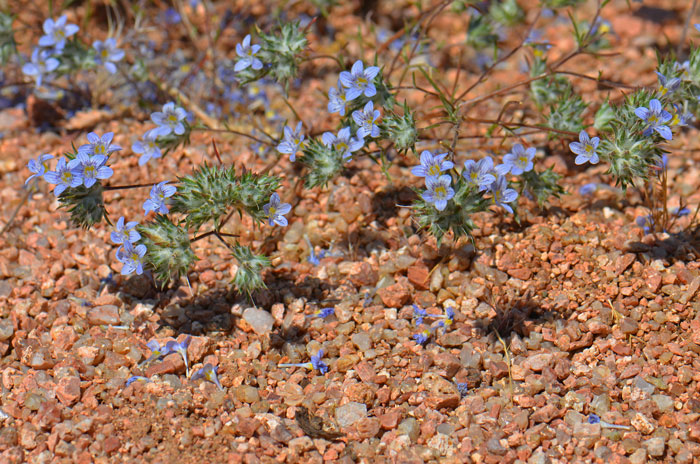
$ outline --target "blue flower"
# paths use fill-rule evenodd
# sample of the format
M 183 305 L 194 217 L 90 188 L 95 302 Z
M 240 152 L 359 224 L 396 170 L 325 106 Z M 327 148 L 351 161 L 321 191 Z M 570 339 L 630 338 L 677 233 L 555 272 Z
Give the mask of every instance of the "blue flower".
M 328 372 L 329 369 L 327 365 L 321 360 L 323 356 L 324 352 L 323 350 L 319 350 L 316 354 L 311 356 L 311 363 L 313 368 L 319 371 L 322 375 Z
M 37 46 L 33 51 L 31 58 L 31 62 L 25 63 L 22 67 L 22 72 L 25 74 L 34 78 L 38 87 L 41 86 L 44 76 L 57 68 L 60 64 L 59 60 L 51 56 L 47 50 L 42 50 Z
M 185 364 L 186 368 L 186 377 L 189 378 L 189 367 L 187 355 L 187 348 L 191 340 L 191 336 L 188 335 L 182 343 L 172 340 L 167 342 L 165 348 L 168 353 L 177 353 L 181 355 Z
M 579 193 L 584 196 L 590 195 L 595 192 L 598 188 L 598 184 L 596 183 L 589 183 L 579 188 Z
M 424 316 L 425 317 L 429 316 L 428 315 L 426 310 L 419 307 L 415 304 L 413 304 L 413 313 L 416 318 L 415 322 L 417 327 L 423 323 Z
M 436 209 L 439 211 L 443 211 L 446 207 L 449 200 L 453 198 L 455 194 L 454 190 L 450 186 L 452 178 L 448 175 L 443 175 L 436 177 L 426 177 L 426 184 L 427 190 L 420 195 L 426 202 L 434 204 Z
M 128 275 L 134 272 L 138 275 L 143 274 L 143 257 L 147 250 L 146 246 L 142 244 L 136 245 L 135 246 L 129 241 L 123 243 L 121 247 L 117 250 L 116 255 L 117 260 L 123 263 L 121 275 Z
M 78 32 L 79 28 L 76 24 L 66 24 L 67 19 L 67 15 L 63 15 L 55 21 L 50 18 L 46 19 L 43 24 L 43 28 L 45 35 L 40 38 L 38 44 L 43 47 L 54 47 L 57 51 L 61 51 L 65 47 L 66 39 Z
M 679 88 L 681 83 L 681 79 L 676 77 L 669 79 L 664 75 L 657 71 L 655 71 L 658 77 L 660 86 L 659 91 L 662 96 L 666 95 L 667 93 L 671 93 Z
M 600 417 L 595 414 L 592 413 L 588 416 L 587 421 L 590 424 L 599 424 L 601 421 Z
M 420 165 L 414 166 L 411 170 L 412 174 L 419 177 L 434 177 L 439 176 L 441 172 L 447 171 L 454 167 L 454 163 L 450 161 L 445 161 L 445 157 L 449 154 L 445 153 L 435 155 L 428 150 L 424 150 L 421 154 L 420 159 Z
M 654 228 L 654 217 L 650 214 L 643 216 L 639 216 L 634 220 L 638 226 L 643 228 L 644 234 L 649 234 Z
M 590 138 L 586 132 L 583 129 L 579 134 L 579 142 L 571 142 L 569 145 L 571 151 L 578 156 L 575 159 L 575 164 L 580 165 L 586 162 L 590 162 L 592 164 L 596 164 L 599 162 L 599 158 L 596 152 L 600 139 L 597 137 Z
M 131 242 L 132 244 L 138 241 L 141 237 L 138 231 L 134 230 L 138 223 L 139 222 L 133 221 L 124 224 L 126 219 L 122 216 L 118 220 L 114 231 L 111 232 L 110 237 L 114 244 L 122 244 L 125 242 Z
M 310 315 L 306 317 L 311 317 L 326 318 L 330 316 L 334 315 L 334 308 L 330 307 L 326 307 L 328 308 L 323 308 L 316 311 L 311 315 Z
M 242 43 L 236 44 L 236 53 L 240 58 L 235 65 L 234 70 L 235 72 L 239 72 L 249 67 L 255 70 L 260 70 L 264 64 L 255 56 L 261 48 L 261 46 L 257 44 L 251 45 L 251 37 L 249 33 L 244 39 Z
M 476 162 L 473 160 L 468 160 L 463 163 L 465 168 L 462 173 L 468 184 L 469 185 L 481 191 L 488 190 L 490 186 L 496 179 L 493 174 L 494 164 L 491 157 L 486 157 Z
M 681 63 L 679 62 L 674 62 L 673 66 L 673 70 L 681 75 L 682 80 L 690 80 L 690 64 L 689 59 Z
M 687 126 L 688 122 L 694 119 L 694 114 L 686 112 L 684 113 L 682 108 L 678 105 L 674 103 L 674 112 L 672 115 L 672 119 L 669 123 L 669 125 L 674 126 Z
M 148 214 L 149 211 L 153 211 L 157 213 L 166 214 L 170 211 L 165 204 L 165 199 L 172 196 L 176 191 L 176 186 L 166 185 L 168 181 L 163 181 L 153 186 L 150 192 L 150 198 L 145 201 L 143 205 L 144 210 L 144 214 Z
M 419 344 L 421 345 L 425 345 L 427 343 L 430 338 L 431 334 L 432 334 L 430 329 L 426 329 L 416 334 L 414 334 L 412 338 Z
M 33 177 L 43 177 L 48 167 L 48 160 L 53 159 L 53 155 L 49 154 L 43 154 L 39 156 L 38 160 L 33 159 L 28 162 L 27 167 L 33 174 L 26 179 L 25 186 Z
M 500 175 L 503 176 L 510 172 L 512 174 L 516 176 L 533 169 L 534 165 L 533 161 L 536 151 L 534 147 L 530 147 L 526 151 L 521 144 L 515 144 L 512 148 L 511 152 L 505 155 L 503 159 L 503 163 L 495 168 L 496 172 Z
M 147 347 L 151 350 L 151 355 L 145 360 L 139 364 L 139 367 L 146 365 L 167 355 L 171 353 L 169 352 L 166 344 L 161 347 L 157 340 L 152 340 L 147 343 Z
M 320 259 L 324 258 L 326 254 L 326 251 L 322 249 L 320 250 L 318 255 L 315 254 L 314 246 L 311 243 L 307 236 L 305 235 L 305 239 L 309 248 L 309 257 L 307 257 L 307 261 L 316 266 L 320 265 Z
M 159 126 L 154 130 L 157 136 L 166 136 L 174 132 L 177 135 L 182 135 L 185 131 L 185 127 L 182 122 L 186 117 L 187 113 L 182 107 L 176 107 L 174 102 L 168 102 L 163 107 L 161 112 L 153 112 L 151 115 L 151 120 Z
M 439 322 L 439 326 L 444 328 L 445 330 L 454 323 L 454 315 L 455 317 L 454 309 L 451 307 L 447 307 L 445 310 L 445 314 L 440 316 L 435 316 L 443 319 L 443 320 Z
M 57 198 L 68 187 L 74 188 L 79 186 L 84 182 L 80 174 L 75 172 L 70 168 L 68 166 L 65 158 L 61 158 L 58 162 L 55 171 L 51 171 L 44 174 L 44 179 L 51 184 L 57 184 L 53 192 Z
M 277 366 L 281 368 L 286 367 L 301 367 L 312 370 L 314 369 L 319 371 L 322 375 L 328 372 L 328 366 L 321 360 L 325 351 L 319 350 L 316 355 L 312 355 L 310 362 L 304 363 L 282 363 Z
M 290 161 L 294 162 L 296 158 L 296 153 L 302 149 L 305 136 L 301 134 L 302 124 L 300 121 L 294 130 L 287 126 L 284 127 L 284 137 L 276 149 L 281 153 L 290 155 Z
M 667 111 L 663 110 L 660 101 L 657 99 L 652 99 L 649 104 L 649 110 L 645 107 L 639 107 L 635 109 L 635 115 L 646 122 L 649 126 L 643 131 L 643 135 L 648 136 L 654 131 L 658 133 L 663 138 L 667 140 L 672 140 L 672 131 L 666 124 L 672 119 L 672 115 Z
M 360 136 L 360 131 L 358 130 L 358 138 L 351 138 L 351 131 L 350 127 L 344 127 L 339 131 L 337 136 L 329 132 L 325 132 L 322 136 L 322 140 L 324 145 L 335 148 L 342 156 L 343 159 L 351 157 L 353 153 L 361 149 L 364 144 L 364 140 L 362 136 Z
M 357 98 L 363 94 L 368 98 L 376 95 L 376 89 L 372 81 L 376 77 L 379 72 L 379 68 L 375 66 L 371 66 L 364 69 L 363 61 L 359 60 L 353 64 L 350 72 L 345 71 L 341 72 L 339 78 L 342 85 L 347 88 L 345 96 L 348 102 Z
M 102 180 L 107 179 L 113 175 L 113 171 L 110 167 L 106 166 L 107 156 L 101 155 L 91 156 L 84 152 L 78 152 L 75 159 L 71 160 L 68 164 L 68 168 L 72 170 L 76 176 L 80 176 L 83 180 L 83 184 L 86 188 L 90 188 L 96 183 L 98 179 Z
M 143 165 L 152 159 L 160 158 L 162 155 L 160 148 L 156 142 L 158 135 L 157 129 L 150 129 L 142 137 L 142 139 L 137 141 L 132 144 L 132 149 L 134 153 L 141 154 L 138 163 L 139 165 Z
M 359 137 L 363 138 L 369 136 L 374 138 L 379 137 L 380 131 L 376 123 L 380 117 L 380 110 L 374 110 L 373 101 L 368 101 L 362 111 L 358 110 L 353 112 L 352 116 L 355 122 L 360 126 L 357 133 Z
M 685 207 L 681 208 L 677 207 L 670 209 L 670 213 L 675 216 L 680 218 L 686 215 L 689 215 L 691 211 L 689 208 Z
M 465 397 L 468 393 L 468 383 L 463 383 L 457 382 L 456 384 L 458 392 L 459 392 L 461 397 Z
M 493 204 L 504 207 L 503 208 L 511 214 L 513 213 L 511 206 L 507 203 L 511 203 L 517 199 L 518 195 L 517 191 L 509 188 L 506 180 L 504 176 L 499 175 L 497 179 L 491 184 L 490 189 L 493 196 L 492 200 Z
M 89 132 L 86 137 L 89 143 L 81 145 L 78 149 L 78 153 L 84 153 L 91 156 L 96 155 L 108 156 L 113 152 L 121 150 L 120 146 L 111 144 L 114 135 L 111 131 L 106 133 L 101 137 L 94 132 Z
M 291 211 L 291 205 L 288 203 L 280 203 L 280 198 L 277 193 L 273 193 L 270 198 L 270 202 L 264 205 L 263 208 L 269 219 L 269 225 L 272 226 L 276 224 L 283 227 L 287 226 L 289 221 L 283 216 Z
M 218 388 L 218 389 L 223 391 L 224 389 L 220 383 L 217 374 L 218 366 L 213 366 L 209 363 L 208 363 L 194 373 L 191 378 L 193 380 L 197 380 L 203 378 L 215 384 Z
M 117 44 L 115 38 L 109 38 L 104 41 L 97 40 L 93 42 L 93 47 L 96 52 L 95 62 L 99 65 L 104 65 L 105 69 L 112 74 L 116 74 L 117 68 L 114 63 L 122 60 L 125 54 L 123 50 L 117 48 Z
M 329 91 L 329 102 L 327 106 L 329 113 L 338 113 L 342 116 L 344 116 L 346 111 L 346 106 L 347 102 L 346 93 L 344 89 L 339 82 L 337 87 L 332 87 Z
M 133 383 L 137 381 L 150 382 L 150 379 L 146 377 L 142 376 L 132 376 L 126 381 L 125 386 L 125 388 L 130 386 Z

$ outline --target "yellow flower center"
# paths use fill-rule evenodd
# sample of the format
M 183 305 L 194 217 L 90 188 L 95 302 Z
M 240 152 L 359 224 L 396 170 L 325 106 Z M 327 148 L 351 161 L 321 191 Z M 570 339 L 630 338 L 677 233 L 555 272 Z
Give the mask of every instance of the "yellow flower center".
M 442 186 L 438 186 L 435 190 L 435 194 L 440 198 L 442 198 L 446 196 L 447 192 L 445 187 L 441 185 Z
M 587 143 L 585 146 L 585 150 L 588 154 L 589 153 L 593 150 L 593 146 L 592 145 Z
M 177 121 L 177 117 L 176 114 L 172 113 L 171 113 L 167 116 L 167 120 L 171 122 L 175 122 Z
M 61 176 L 61 179 L 64 183 L 68 183 L 72 178 L 72 173 L 68 172 L 64 172 Z
M 94 153 L 97 154 L 105 154 L 106 150 L 104 144 L 97 144 L 94 149 Z
M 270 206 L 269 211 L 269 215 L 271 216 L 275 215 L 275 214 L 277 210 L 278 209 L 273 206 Z
M 519 163 L 522 164 L 527 164 L 529 160 L 528 160 L 527 156 L 520 156 L 518 159 Z
M 361 85 L 365 85 L 369 82 L 368 81 L 365 77 L 358 77 L 357 79 L 357 83 Z
M 656 124 L 658 121 L 658 116 L 654 114 L 650 114 L 648 118 L 648 122 L 652 124 Z
M 348 144 L 344 142 L 340 142 L 336 145 L 338 149 L 338 150 L 342 152 L 347 151 L 349 148 Z
M 470 175 L 471 180 L 473 181 L 477 181 L 478 177 L 478 173 L 476 172 L 472 172 Z
M 431 165 L 428 171 L 431 176 L 434 176 L 440 173 L 440 168 L 438 165 L 434 164 L 432 165 Z
M 84 170 L 84 174 L 86 177 L 90 177 L 94 176 L 95 172 L 95 167 L 93 166 L 86 166 Z
M 108 58 L 109 54 L 109 51 L 106 49 L 102 49 L 102 50 L 100 54 L 103 59 L 104 59 Z

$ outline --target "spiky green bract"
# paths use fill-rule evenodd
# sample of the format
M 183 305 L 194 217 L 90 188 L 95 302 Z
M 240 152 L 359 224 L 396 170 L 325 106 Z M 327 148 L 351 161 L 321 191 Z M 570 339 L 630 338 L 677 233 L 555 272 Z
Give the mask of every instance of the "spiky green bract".
M 467 184 L 462 175 L 453 186 L 455 190 L 455 195 L 452 200 L 448 201 L 446 208 L 442 211 L 438 211 L 433 204 L 425 201 L 420 197 L 421 191 L 416 189 L 419 198 L 413 205 L 414 218 L 422 228 L 427 228 L 436 239 L 439 247 L 444 236 L 448 231 L 452 231 L 455 240 L 461 236 L 471 237 L 471 233 L 475 226 L 470 216 L 474 213 L 487 210 L 491 202 L 484 197 L 484 192 L 479 192 Z
M 676 106 L 683 111 L 681 113 L 697 114 L 700 109 L 700 105 L 697 97 L 700 95 L 700 48 L 692 47 L 687 62 L 687 69 L 685 63 L 678 63 L 673 56 L 663 56 L 659 53 L 658 60 L 659 60 L 658 71 L 668 79 L 681 78 L 681 84 L 675 91 L 664 93 L 658 92 L 657 97 L 663 104 L 668 106 L 669 111 Z
M 339 175 L 343 168 L 344 161 L 341 154 L 333 148 L 325 146 L 320 141 L 313 139 L 303 150 L 303 155 L 300 159 L 300 162 L 307 166 L 309 170 L 306 176 L 305 185 L 308 189 L 318 186 L 324 186 L 332 179 Z
M 0 11 L 0 64 L 6 65 L 11 56 L 17 52 L 16 43 L 12 26 L 14 16 Z
M 144 262 L 148 268 L 152 270 L 156 279 L 164 286 L 169 282 L 178 280 L 180 276 L 185 275 L 193 263 L 198 259 L 192 250 L 187 230 L 175 224 L 165 215 L 156 215 L 153 221 L 136 227 L 141 236 L 140 243 L 146 246 L 147 251 L 144 257 Z
M 265 255 L 255 255 L 249 247 L 238 244 L 236 244 L 231 252 L 238 263 L 238 269 L 234 277 L 233 282 L 238 290 L 244 292 L 250 296 L 252 292 L 258 289 L 267 288 L 262 278 L 262 270 L 270 265 L 270 261 Z
M 242 84 L 256 81 L 268 74 L 287 89 L 289 84 L 296 76 L 302 53 L 307 45 L 307 40 L 305 36 L 305 30 L 299 22 L 283 23 L 277 32 L 270 34 L 261 33 L 259 37 L 261 48 L 256 56 L 262 61 L 263 67 L 258 71 L 248 67 L 237 74 Z
M 403 114 L 399 114 L 394 111 L 388 112 L 382 119 L 380 126 L 382 137 L 387 138 L 392 141 L 397 151 L 406 153 L 409 149 L 415 152 L 415 145 L 418 134 L 415 125 L 414 113 L 411 112 L 406 102 L 403 103 Z
M 561 75 L 555 75 L 542 79 L 537 79 L 530 83 L 530 88 L 533 100 L 540 110 L 549 105 L 551 105 L 560 100 L 566 93 L 571 94 L 573 90 L 570 81 L 565 77 Z M 533 63 L 530 74 L 533 78 L 547 73 L 546 64 L 546 60 L 541 58 L 536 58 Z
M 549 198 L 553 196 L 558 198 L 566 191 L 557 183 L 561 178 L 561 176 L 553 172 L 552 168 L 549 168 L 542 172 L 536 172 L 534 169 L 523 173 L 520 177 L 519 183 L 521 188 L 521 192 L 527 192 L 532 198 L 536 200 L 541 209 L 546 205 Z
M 607 99 L 599 108 L 596 112 L 594 119 L 594 128 L 600 131 L 611 131 L 614 127 L 610 124 L 616 117 L 614 109 L 610 104 Z
M 490 16 L 492 17 L 494 21 L 505 26 L 512 26 L 522 22 L 525 16 L 524 10 L 519 6 L 516 0 L 504 0 L 500 1 L 492 2 L 489 11 Z
M 73 74 L 79 70 L 95 69 L 95 50 L 80 41 L 74 36 L 66 40 L 66 44 L 57 57 L 60 63 L 58 67 L 54 72 L 60 75 L 69 75 Z
M 173 132 L 165 136 L 159 136 L 156 141 L 159 148 L 161 148 L 163 156 L 169 153 L 169 152 L 182 146 L 186 146 L 190 144 L 190 136 L 192 131 L 192 127 L 186 119 L 181 121 L 185 129 L 185 133 L 178 135 Z
M 273 192 L 279 188 L 279 179 L 272 176 L 255 174 L 248 171 L 237 177 L 234 167 L 210 166 L 206 164 L 190 175 L 179 179 L 178 193 L 172 197 L 173 204 L 171 212 L 184 214 L 187 227 L 196 231 L 204 224 L 209 221 L 213 221 L 215 227 L 218 231 L 222 217 L 230 212 L 233 207 L 242 215 L 244 211 L 257 221 L 262 221 L 266 216 L 262 206 L 268 202 Z
M 59 197 L 60 206 L 67 209 L 71 214 L 71 221 L 77 226 L 87 229 L 100 222 L 104 219 L 109 223 L 109 221 L 103 199 L 103 188 L 99 181 L 89 188 L 82 186 L 74 188 L 68 188 Z
M 543 0 L 542 3 L 545 7 L 554 9 L 558 8 L 562 8 L 570 6 L 575 6 L 579 4 L 584 2 L 586 0 Z
M 612 108 L 616 116 L 610 121 L 611 133 L 608 138 L 602 140 L 598 148 L 598 153 L 601 160 L 610 163 L 608 173 L 612 174 L 617 184 L 625 189 L 637 180 L 645 181 L 648 177 L 650 168 L 658 163 L 664 152 L 656 143 L 661 140 L 659 135 L 644 136 L 642 132 L 646 124 L 633 111 L 639 107 L 649 107 L 649 101 L 655 97 L 655 91 L 643 89 L 630 94 L 621 105 Z
M 568 87 L 550 107 L 550 111 L 547 117 L 549 127 L 560 130 L 579 133 L 583 128 L 583 122 L 582 112 L 586 109 L 587 105 L 580 96 L 574 93 L 572 88 Z M 561 133 L 549 132 L 548 137 L 551 139 L 562 137 Z

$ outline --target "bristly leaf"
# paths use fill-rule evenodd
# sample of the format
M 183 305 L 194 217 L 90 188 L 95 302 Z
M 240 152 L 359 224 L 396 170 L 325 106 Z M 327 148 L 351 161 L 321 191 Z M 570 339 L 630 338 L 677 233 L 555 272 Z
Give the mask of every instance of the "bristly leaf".
M 382 136 L 392 141 L 397 151 L 401 152 L 405 152 L 409 150 L 415 151 L 415 145 L 418 135 L 415 123 L 414 113 L 411 112 L 406 102 L 403 103 L 403 114 L 399 114 L 394 111 L 389 112 L 384 116 L 380 127 L 382 132 Z
M 249 247 L 238 244 L 236 244 L 232 251 L 233 256 L 238 262 L 238 269 L 234 278 L 233 282 L 238 290 L 244 292 L 249 296 L 256 290 L 267 287 L 262 278 L 262 270 L 270 265 L 269 259 L 263 255 L 255 255 Z
M 147 250 L 144 260 L 148 268 L 152 270 L 157 280 L 164 286 L 169 282 L 178 280 L 182 275 L 186 275 L 187 271 L 197 259 L 191 248 L 191 243 L 186 230 L 172 223 L 166 215 L 157 215 L 153 221 L 137 227 L 137 231 L 141 234 L 141 243 L 145 245 Z
M 104 219 L 109 223 L 109 221 L 103 198 L 103 188 L 100 182 L 96 182 L 93 186 L 88 189 L 83 186 L 68 189 L 60 195 L 59 200 L 61 207 L 67 208 L 71 215 L 72 222 L 77 226 L 87 229 L 100 222 Z
M 262 206 L 269 200 L 270 196 L 279 186 L 279 179 L 275 177 L 266 175 L 260 175 L 248 172 L 236 177 L 235 167 L 209 166 L 205 163 L 201 168 L 190 175 L 180 179 L 180 183 L 177 194 L 172 198 L 173 204 L 171 212 L 184 214 L 187 226 L 197 231 L 202 225 L 209 221 L 214 221 L 214 227 L 218 230 L 222 218 L 234 208 L 241 214 L 245 212 L 259 222 L 265 220 L 265 213 Z
M 415 219 L 422 228 L 428 228 L 430 232 L 436 238 L 438 246 L 447 232 L 451 230 L 455 240 L 462 236 L 471 237 L 471 233 L 475 226 L 470 216 L 477 212 L 487 210 L 490 202 L 483 196 L 483 192 L 478 192 L 467 184 L 461 175 L 456 182 L 454 188 L 456 192 L 454 198 L 447 203 L 447 207 L 442 211 L 438 211 L 433 204 L 427 202 L 420 198 L 413 205 Z
M 331 180 L 340 174 L 343 169 L 343 161 L 342 156 L 338 151 L 331 147 L 327 147 L 317 140 L 311 140 L 303 150 L 303 155 L 299 161 L 309 168 L 309 172 L 306 177 L 305 186 L 311 188 L 318 186 L 325 186 Z

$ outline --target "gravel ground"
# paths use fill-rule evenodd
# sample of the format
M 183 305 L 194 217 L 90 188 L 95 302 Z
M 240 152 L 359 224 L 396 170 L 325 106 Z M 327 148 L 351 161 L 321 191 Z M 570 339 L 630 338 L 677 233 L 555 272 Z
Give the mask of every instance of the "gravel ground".
M 447 241 L 439 247 L 428 235 L 417 234 L 406 205 L 414 198 L 410 159 L 390 167 L 393 187 L 370 161 L 361 161 L 323 190 L 302 191 L 285 230 L 258 229 L 245 220 L 231 224 L 228 231 L 272 255 L 272 267 L 264 274 L 268 289 L 255 295 L 255 305 L 231 290 L 229 280 L 236 267 L 227 250 L 215 241 L 199 241 L 193 248 L 200 258 L 186 282 L 159 291 L 148 276 L 121 277 L 106 226 L 87 231 L 75 229 L 44 183 L 20 209 L 11 228 L 0 239 L 0 462 L 349 462 L 602 463 L 700 463 L 700 275 L 693 235 L 644 235 L 633 219 L 644 212 L 638 193 L 602 189 L 584 198 L 577 189 L 588 182 L 608 182 L 604 165 L 583 170 L 573 165 L 570 154 L 562 147 L 539 161 L 565 175 L 567 194 L 543 212 L 527 201 L 520 223 L 494 213 L 476 215 L 475 243 Z M 115 142 L 126 148 L 145 127 L 138 119 L 86 111 L 67 120 L 61 133 L 37 133 L 31 112 L 8 108 L 0 112 L 0 224 L 21 204 L 27 161 L 44 152 L 61 153 L 90 131 L 116 133 Z M 682 17 L 659 23 L 635 5 L 632 12 L 620 1 L 611 9 L 616 56 L 603 66 L 586 57 L 570 67 L 581 72 L 604 66 L 607 79 L 638 85 L 654 83 L 653 37 L 678 35 Z M 113 167 L 121 183 L 171 178 L 173 173 L 187 173 L 204 160 L 214 163 L 210 134 L 195 133 L 191 145 L 164 158 L 156 167 L 140 167 L 127 147 Z M 693 128 L 674 139 L 668 168 L 676 205 L 681 196 L 693 206 L 700 204 L 697 132 Z M 149 340 L 183 342 L 190 335 L 187 355 L 192 373 L 208 363 L 217 368 L 223 391 L 209 381 L 188 379 L 182 357 L 174 353 L 147 365 Z M 438 329 L 424 346 L 416 344 L 412 303 L 437 316 L 448 306 L 455 309 L 455 321 L 447 330 Z M 267 165 L 235 138 L 216 137 L 224 162 L 260 170 Z M 107 204 L 113 218 L 139 209 L 146 191 L 135 195 L 110 191 Z M 306 362 L 322 348 L 329 373 L 277 364 Z M 298 172 L 286 163 L 273 168 L 291 192 Z M 307 123 L 321 131 L 329 128 L 325 115 L 307 109 Z M 317 266 L 308 261 L 310 241 L 318 252 L 332 248 Z M 498 70 L 489 86 L 507 83 L 512 69 Z M 626 430 L 588 423 L 590 413 Z M 325 319 L 312 316 L 320 308 L 335 307 L 335 314 Z M 554 23 L 545 33 L 554 38 L 568 27 Z M 151 379 L 124 385 L 133 374 Z M 681 1 L 662 5 L 679 9 Z M 300 96 L 298 108 L 310 106 Z

